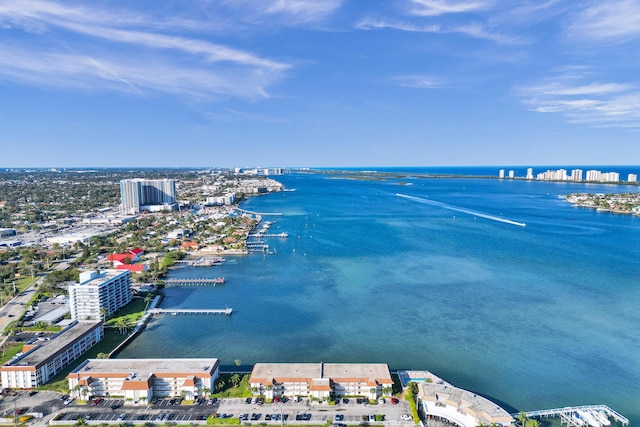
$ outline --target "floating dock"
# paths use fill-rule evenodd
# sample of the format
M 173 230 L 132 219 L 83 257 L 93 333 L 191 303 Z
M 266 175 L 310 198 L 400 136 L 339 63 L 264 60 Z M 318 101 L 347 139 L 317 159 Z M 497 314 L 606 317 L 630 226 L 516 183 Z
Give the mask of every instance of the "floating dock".
M 559 417 L 561 421 L 561 425 L 566 425 L 572 427 L 602 427 L 602 425 L 608 425 L 604 420 L 612 419 L 624 426 L 630 425 L 628 419 L 606 405 L 583 405 L 585 406 L 568 407 L 544 410 L 525 412 L 528 418 L 536 418 Z M 588 417 L 583 416 L 585 413 L 591 415 Z M 512 414 L 516 418 L 519 414 Z M 602 419 L 603 415 L 606 418 Z

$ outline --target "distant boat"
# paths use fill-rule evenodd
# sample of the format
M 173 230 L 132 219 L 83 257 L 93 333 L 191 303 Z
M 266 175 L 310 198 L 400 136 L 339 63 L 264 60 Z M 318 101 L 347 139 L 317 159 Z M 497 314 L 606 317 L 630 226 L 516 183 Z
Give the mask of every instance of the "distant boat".
M 297 190 L 292 188 L 290 189 L 288 189 L 286 188 L 281 191 L 286 192 L 294 192 Z

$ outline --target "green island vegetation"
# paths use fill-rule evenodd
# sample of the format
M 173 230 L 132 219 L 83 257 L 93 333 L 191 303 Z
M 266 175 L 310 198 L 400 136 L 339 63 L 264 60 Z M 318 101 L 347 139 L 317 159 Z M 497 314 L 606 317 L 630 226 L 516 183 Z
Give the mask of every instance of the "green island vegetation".
M 640 193 L 616 193 L 612 194 L 594 193 L 574 193 L 565 195 L 565 199 L 574 206 L 596 209 L 600 211 L 604 211 L 616 213 L 640 215 Z

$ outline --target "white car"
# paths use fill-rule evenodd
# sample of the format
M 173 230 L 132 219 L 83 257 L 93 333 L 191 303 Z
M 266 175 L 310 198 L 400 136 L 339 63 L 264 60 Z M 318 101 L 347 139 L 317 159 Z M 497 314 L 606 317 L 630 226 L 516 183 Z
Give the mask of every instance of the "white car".
M 403 414 L 402 416 L 401 414 L 401 420 L 412 420 L 412 417 L 411 416 L 407 414 Z

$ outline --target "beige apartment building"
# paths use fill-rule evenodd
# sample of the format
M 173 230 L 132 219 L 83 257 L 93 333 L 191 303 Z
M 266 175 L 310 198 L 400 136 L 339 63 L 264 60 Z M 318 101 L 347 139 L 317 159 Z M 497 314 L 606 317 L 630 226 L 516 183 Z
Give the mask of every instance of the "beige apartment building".
M 390 394 L 393 383 L 387 364 L 312 363 L 259 363 L 254 366 L 249 382 L 255 395 L 263 395 L 267 398 L 302 396 L 320 399 L 326 399 L 330 397 L 351 396 L 361 396 L 373 399 Z
M 90 397 L 116 397 L 125 399 L 125 404 L 142 404 L 150 401 L 158 397 L 183 397 L 190 400 L 205 396 L 214 390 L 215 382 L 219 375 L 219 360 L 214 358 L 172 358 L 168 359 L 88 359 L 67 376 L 71 395 L 77 398 L 86 399 Z

